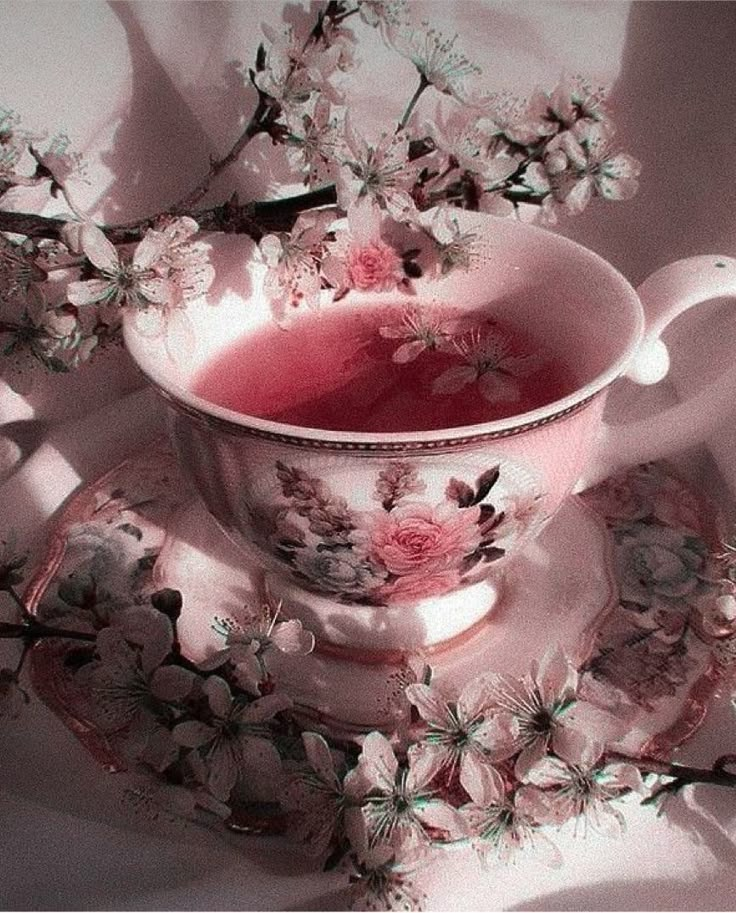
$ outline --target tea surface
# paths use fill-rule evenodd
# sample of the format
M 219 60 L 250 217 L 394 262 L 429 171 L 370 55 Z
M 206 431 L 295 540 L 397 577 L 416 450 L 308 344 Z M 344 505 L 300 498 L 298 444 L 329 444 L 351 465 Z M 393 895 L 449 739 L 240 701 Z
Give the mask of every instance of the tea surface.
M 576 388 L 575 374 L 552 352 L 533 342 L 520 328 L 478 314 L 462 318 L 448 310 L 391 308 L 369 309 L 334 309 L 304 314 L 287 330 L 271 324 L 243 337 L 206 365 L 195 378 L 192 391 L 206 400 L 247 415 L 314 429 L 360 432 L 408 432 L 450 428 L 486 422 L 528 412 L 569 394 Z

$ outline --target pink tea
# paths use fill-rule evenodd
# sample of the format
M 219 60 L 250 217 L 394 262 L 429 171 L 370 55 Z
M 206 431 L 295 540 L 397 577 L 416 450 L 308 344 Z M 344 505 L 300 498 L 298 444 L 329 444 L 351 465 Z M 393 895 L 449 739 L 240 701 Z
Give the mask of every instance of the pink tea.
M 519 328 L 478 313 L 461 317 L 449 310 L 388 307 L 379 309 L 335 308 L 302 314 L 288 330 L 270 324 L 238 340 L 201 370 L 194 381 L 193 392 L 210 402 L 250 416 L 316 429 L 355 432 L 409 432 L 458 427 L 496 420 L 542 407 L 572 392 L 577 384 L 572 371 L 552 352 L 541 347 Z

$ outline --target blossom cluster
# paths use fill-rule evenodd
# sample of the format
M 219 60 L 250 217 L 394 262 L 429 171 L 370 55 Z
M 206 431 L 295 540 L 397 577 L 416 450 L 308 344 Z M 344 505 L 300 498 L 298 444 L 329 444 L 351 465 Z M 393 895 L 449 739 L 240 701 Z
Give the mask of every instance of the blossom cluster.
M 303 732 L 305 759 L 287 781 L 286 802 L 293 815 L 293 834 L 304 840 L 324 859 L 348 857 L 361 877 L 362 903 L 371 909 L 394 909 L 403 902 L 415 909 L 421 900 L 411 884 L 411 871 L 421 866 L 433 849 L 449 842 L 470 842 L 483 861 L 509 861 L 522 846 L 539 852 L 547 864 L 558 865 L 561 855 L 541 825 L 560 826 L 574 818 L 608 835 L 622 832 L 623 818 L 615 802 L 631 791 L 647 793 L 639 771 L 631 763 L 605 761 L 604 745 L 622 734 L 622 720 L 585 697 L 585 687 L 573 666 L 560 651 L 552 651 L 526 676 L 519 679 L 491 674 L 474 679 L 454 694 L 424 679 L 406 687 L 409 715 L 406 729 L 390 738 L 377 731 L 364 736 L 357 759 L 349 752 L 334 750 L 319 733 Z
M 324 295 L 340 298 L 350 291 L 411 291 L 414 278 L 470 268 L 483 256 L 476 235 L 462 229 L 452 212 L 458 207 L 505 215 L 533 209 L 546 221 L 581 212 L 593 198 L 624 200 L 636 193 L 639 163 L 614 145 L 614 129 L 600 93 L 580 79 L 567 79 L 552 92 L 540 90 L 524 101 L 505 94 L 483 95 L 476 86 L 480 68 L 459 49 L 457 36 L 443 35 L 428 22 L 418 22 L 410 4 L 397 0 L 331 0 L 318 8 L 311 29 L 263 27 L 263 39 L 248 75 L 259 99 L 243 134 L 190 195 L 132 226 L 103 226 L 76 205 L 73 190 L 82 169 L 64 134 L 46 140 L 22 128 L 16 113 L 0 108 L 0 322 L 6 379 L 18 389 L 25 389 L 36 365 L 54 371 L 71 371 L 120 336 L 121 312 L 132 311 L 141 333 L 163 332 L 172 355 L 180 356 L 191 347 L 191 329 L 185 315 L 187 301 L 206 295 L 214 277 L 205 242 L 197 236 L 203 221 L 209 231 L 241 231 L 257 241 L 265 269 L 265 287 L 276 321 L 286 323 L 293 308 L 318 306 Z M 356 52 L 362 30 L 377 29 L 388 49 L 405 59 L 416 75 L 416 87 L 398 123 L 386 124 L 376 136 L 366 132 L 352 113 L 345 75 L 358 66 Z M 234 161 L 257 135 L 266 135 L 288 160 L 293 183 L 303 181 L 307 192 L 288 199 L 278 192 L 272 201 L 227 202 L 199 211 L 196 206 L 215 175 Z M 41 187 L 65 205 L 57 219 L 41 216 L 36 195 Z M 277 202 L 281 220 L 268 216 Z M 18 211 L 26 198 L 33 212 Z
M 196 664 L 181 653 L 177 628 L 184 604 L 178 590 L 163 589 L 110 611 L 104 589 L 85 589 L 84 573 L 74 594 L 65 583 L 40 618 L 27 620 L 54 636 L 75 637 L 70 674 L 84 707 L 84 715 L 135 774 L 147 776 L 133 798 L 200 821 L 248 819 L 248 809 L 268 803 L 280 810 L 273 819 L 317 858 L 349 873 L 353 903 L 360 909 L 420 908 L 421 894 L 413 880 L 414 873 L 447 843 L 470 843 L 483 861 L 506 862 L 525 846 L 554 866 L 561 860 L 547 828 L 581 820 L 606 833 L 620 833 L 624 823 L 616 802 L 630 791 L 646 792 L 636 766 L 605 758 L 608 747 L 622 736 L 628 721 L 619 704 L 612 713 L 611 694 L 579 672 L 558 648 L 519 678 L 488 672 L 459 686 L 434 681 L 428 666 L 410 673 L 390 729 L 345 741 L 299 723 L 272 659 L 276 651 L 303 657 L 315 648 L 314 638 L 297 619 L 289 619 L 267 591 L 252 596 L 236 617 L 215 618 L 212 626 L 222 645 Z M 376 496 L 392 502 L 422 486 L 412 468 L 398 463 L 382 474 Z M 0 671 L 0 691 L 6 716 L 15 716 L 27 700 L 16 671 Z M 1 589 L 11 591 L 22 578 L 23 560 L 8 552 L 2 563 Z M 284 485 L 308 500 L 314 485 L 284 471 Z M 144 783 L 156 781 L 161 793 L 152 800 Z M 119 535 L 137 542 L 134 529 Z M 462 500 L 462 482 L 452 492 Z

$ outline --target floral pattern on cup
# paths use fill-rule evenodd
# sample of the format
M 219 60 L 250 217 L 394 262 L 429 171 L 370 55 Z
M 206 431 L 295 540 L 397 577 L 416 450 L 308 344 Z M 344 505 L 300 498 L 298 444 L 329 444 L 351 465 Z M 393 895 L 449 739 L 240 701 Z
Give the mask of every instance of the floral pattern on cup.
M 402 605 L 445 594 L 478 578 L 488 564 L 502 558 L 513 543 L 538 521 L 541 496 L 535 491 L 513 492 L 493 498 L 503 467 L 492 465 L 471 482 L 449 477 L 441 502 L 427 497 L 427 483 L 413 462 L 389 461 L 376 474 L 371 498 L 379 504 L 375 509 L 353 510 L 344 497 L 335 494 L 323 479 L 317 478 L 298 466 L 276 462 L 276 475 L 283 500 L 267 514 L 250 511 L 258 536 L 289 566 L 295 579 L 305 588 L 328 593 L 342 601 L 372 605 Z

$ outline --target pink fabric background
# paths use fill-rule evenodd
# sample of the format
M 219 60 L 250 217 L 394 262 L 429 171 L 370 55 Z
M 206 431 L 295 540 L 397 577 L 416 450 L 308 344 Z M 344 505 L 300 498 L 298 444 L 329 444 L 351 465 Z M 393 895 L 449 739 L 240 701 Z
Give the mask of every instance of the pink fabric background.
M 460 46 L 484 68 L 483 86 L 526 94 L 538 84 L 551 88 L 562 72 L 582 73 L 607 87 L 622 146 L 644 163 L 640 194 L 630 203 L 596 207 L 557 228 L 604 255 L 635 284 L 670 260 L 696 253 L 736 254 L 736 5 L 731 2 L 495 2 L 491 0 L 417 1 L 413 8 L 446 31 L 458 31 Z M 296 21 L 304 14 L 300 4 L 273 2 L 6 2 L 0 11 L 0 103 L 17 109 L 27 129 L 65 130 L 87 158 L 89 184 L 76 186 L 77 201 L 108 221 L 124 221 L 164 207 L 191 187 L 206 169 L 208 156 L 226 151 L 254 99 L 239 73 L 238 61 L 250 62 L 260 37 L 259 22 Z M 282 858 L 268 842 L 250 844 L 195 832 L 182 839 L 136 831 L 120 804 L 120 784 L 96 769 L 70 735 L 39 705 L 0 741 L 0 859 L 0 904 L 7 908 L 226 909 L 341 909 L 331 876 L 314 876 L 296 859 Z M 562 840 L 567 865 L 556 873 L 542 869 L 533 858 L 483 877 L 465 854 L 452 855 L 429 893 L 434 909 L 730 909 L 736 892 L 736 796 L 698 789 L 669 825 L 632 805 L 629 836 L 618 844 L 595 837 Z M 15 525 L 30 536 L 67 493 L 136 445 L 157 425 L 157 414 L 147 393 L 122 398 L 142 385 L 122 352 L 78 375 L 40 383 L 27 400 L 0 389 L 0 457 L 4 466 L 0 531 Z M 733 364 L 736 309 L 715 302 L 672 328 L 674 388 L 682 395 Z M 412 67 L 388 54 L 374 35 L 368 35 L 362 73 L 369 75 L 353 87 L 365 124 L 378 112 L 397 115 L 405 101 L 395 86 L 413 85 Z M 252 166 L 238 165 L 212 191 L 237 188 L 243 196 L 263 194 L 275 178 L 266 142 L 253 150 Z M 735 748 L 736 727 L 725 702 L 685 755 L 703 761 Z M 711 445 L 725 481 L 736 484 L 736 397 Z M 675 393 L 665 388 L 643 397 L 623 385 L 616 398 L 642 413 Z

